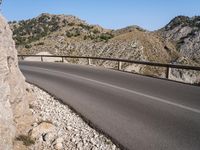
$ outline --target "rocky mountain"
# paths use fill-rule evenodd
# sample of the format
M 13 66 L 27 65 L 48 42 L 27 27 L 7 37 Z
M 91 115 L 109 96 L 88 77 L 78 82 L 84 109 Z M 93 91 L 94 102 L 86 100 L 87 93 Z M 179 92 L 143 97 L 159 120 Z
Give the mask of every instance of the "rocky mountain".
M 26 130 L 31 124 L 33 118 L 31 112 L 29 111 L 29 107 L 28 103 L 32 98 L 31 93 L 25 84 L 25 80 L 23 76 L 18 67 L 17 51 L 15 48 L 15 44 L 12 38 L 12 33 L 7 23 L 4 18 L 0 14 L 0 150 L 10 150 L 14 148 L 17 149 L 17 148 L 13 146 L 14 140 L 17 135 L 21 134 L 26 132 Z
M 92 25 L 88 24 L 84 21 L 73 16 L 44 14 L 42 14 L 35 18 L 24 21 L 24 20 L 17 22 L 10 22 L 10 25 L 13 31 L 13 37 L 16 42 L 19 54 L 37 54 L 41 52 L 50 52 L 51 54 L 64 55 L 94 56 L 103 57 L 122 58 L 126 59 L 139 60 L 164 63 L 176 63 L 198 65 L 199 60 L 199 51 L 197 42 L 198 38 L 191 34 L 193 33 L 197 36 L 196 32 L 199 32 L 198 25 L 198 17 L 192 18 L 197 22 L 193 24 L 185 18 L 185 22 L 178 18 L 183 18 L 181 17 L 174 18 L 166 27 L 154 32 L 150 32 L 137 26 L 131 26 L 117 30 L 113 30 L 105 29 L 97 25 Z M 165 68 L 150 67 L 125 63 L 122 67 L 124 70 L 147 74 L 161 77 L 165 76 Z M 183 76 L 182 72 L 176 70 L 172 70 L 171 77 L 175 79 L 177 75 L 182 80 L 192 82 L 199 82 L 200 77 L 196 77 L 196 72 L 189 76 L 186 71 Z M 92 61 L 93 65 L 99 65 L 107 67 L 117 67 L 117 63 L 102 61 Z M 65 61 L 76 63 L 86 64 L 87 62 L 83 60 L 72 60 L 68 59 Z M 184 36 L 185 44 L 181 43 Z M 190 39 L 185 38 L 186 34 Z M 193 43 L 189 42 L 193 38 Z M 178 25 L 183 23 L 186 25 Z M 191 50 L 192 48 L 196 48 L 195 50 Z M 195 79 L 193 81 L 189 78 Z
M 175 46 L 177 51 L 178 52 L 179 52 L 181 57 L 176 60 L 176 62 L 183 64 L 193 65 L 196 66 L 200 66 L 200 16 L 189 17 L 185 16 L 178 16 L 173 19 L 163 28 L 157 31 L 157 33 L 167 40 L 171 41 Z M 192 82 L 200 82 L 199 72 L 193 71 L 173 71 L 172 69 L 172 72 L 177 79 L 182 79 L 183 81 Z
M 190 17 L 183 16 L 179 16 L 177 17 L 176 17 L 168 24 L 163 28 L 158 31 L 159 32 L 160 32 L 163 37 L 171 41 L 176 45 L 177 51 L 181 53 L 181 55 L 188 58 L 197 63 L 200 63 L 200 16 Z

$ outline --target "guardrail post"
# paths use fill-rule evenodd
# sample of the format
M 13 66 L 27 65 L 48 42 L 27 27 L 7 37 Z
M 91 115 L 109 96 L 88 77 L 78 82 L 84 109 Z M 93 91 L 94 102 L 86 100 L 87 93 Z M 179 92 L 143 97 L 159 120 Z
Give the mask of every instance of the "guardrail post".
M 43 56 L 41 56 L 41 60 L 43 63 Z
M 90 58 L 88 58 L 88 65 L 92 65 L 92 63 Z
M 62 57 L 62 62 L 64 62 L 64 57 Z
M 122 62 L 120 61 L 118 61 L 118 70 L 122 70 Z
M 169 69 L 171 68 L 167 67 L 166 70 L 166 78 L 169 79 Z

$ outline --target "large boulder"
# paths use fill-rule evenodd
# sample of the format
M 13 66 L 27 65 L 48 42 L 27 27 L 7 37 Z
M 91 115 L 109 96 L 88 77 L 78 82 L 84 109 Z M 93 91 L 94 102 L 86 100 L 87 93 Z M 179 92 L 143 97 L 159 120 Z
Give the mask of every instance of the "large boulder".
M 31 120 L 32 120 L 30 111 L 29 110 L 29 106 L 28 101 L 31 97 L 25 84 L 25 79 L 20 71 L 18 67 L 18 63 L 17 52 L 15 48 L 15 44 L 12 38 L 12 33 L 5 19 L 0 15 L 0 149 L 4 150 L 8 150 L 13 149 L 13 142 L 16 134 L 24 132 L 26 126 L 30 125 Z

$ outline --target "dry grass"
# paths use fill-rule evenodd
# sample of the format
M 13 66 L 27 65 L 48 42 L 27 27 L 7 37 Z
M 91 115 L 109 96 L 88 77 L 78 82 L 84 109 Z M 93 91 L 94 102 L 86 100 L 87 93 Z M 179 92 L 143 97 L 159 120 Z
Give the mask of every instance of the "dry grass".
M 25 135 L 22 134 L 17 137 L 16 138 L 17 141 L 22 141 L 25 146 L 29 146 L 35 144 L 35 141 L 28 135 L 29 136 Z

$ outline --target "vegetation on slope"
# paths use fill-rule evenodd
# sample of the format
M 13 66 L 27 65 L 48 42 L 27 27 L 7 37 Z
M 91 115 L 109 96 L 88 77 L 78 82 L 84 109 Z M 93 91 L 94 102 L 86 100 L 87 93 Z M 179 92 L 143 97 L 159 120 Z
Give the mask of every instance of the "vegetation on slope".
M 193 18 L 196 23 L 190 21 L 192 20 L 185 17 L 178 17 L 173 20 L 164 28 L 155 32 L 150 32 L 137 26 L 131 26 L 117 30 L 111 30 L 105 29 L 97 25 L 90 25 L 83 21 L 73 16 L 57 15 L 43 14 L 38 17 L 29 20 L 16 22 L 10 22 L 10 25 L 14 33 L 13 36 L 17 44 L 17 48 L 20 54 L 36 54 L 40 52 L 50 52 L 51 54 L 64 55 L 77 55 L 84 56 L 107 57 L 118 58 L 147 61 L 165 63 L 179 63 L 178 59 L 182 56 L 180 50 L 177 50 L 177 42 L 172 42 L 170 38 L 174 36 L 174 29 L 170 30 L 170 28 L 177 26 L 185 26 L 186 28 L 181 27 L 177 30 L 182 30 L 191 31 L 187 27 L 187 25 L 193 25 L 196 29 L 198 25 L 198 17 Z M 135 65 L 124 63 L 123 68 L 128 71 L 132 71 L 151 75 L 164 76 L 166 70 L 153 67 Z M 98 65 L 117 68 L 117 64 L 113 62 L 99 61 L 92 61 L 93 65 Z M 77 59 L 75 60 L 67 59 L 68 62 L 79 63 L 83 64 L 87 63 L 86 61 Z M 162 35 L 166 35 L 169 34 L 170 39 Z M 187 32 L 191 35 L 193 33 Z

